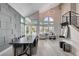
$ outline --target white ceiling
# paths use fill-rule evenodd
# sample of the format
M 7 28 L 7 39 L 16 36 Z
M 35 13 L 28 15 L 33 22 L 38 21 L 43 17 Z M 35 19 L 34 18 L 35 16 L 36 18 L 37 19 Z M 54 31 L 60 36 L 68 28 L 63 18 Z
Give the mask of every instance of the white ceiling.
M 60 4 L 58 3 L 7 3 L 11 6 L 23 16 L 26 17 L 24 16 L 28 16 L 37 11 L 42 12 L 43 12 L 51 8 L 52 6 L 52 8 Z

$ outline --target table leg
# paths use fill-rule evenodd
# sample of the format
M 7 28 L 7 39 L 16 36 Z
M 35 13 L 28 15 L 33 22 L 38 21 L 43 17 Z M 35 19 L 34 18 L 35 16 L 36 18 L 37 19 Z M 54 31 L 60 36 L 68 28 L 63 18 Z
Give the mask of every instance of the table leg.
M 16 47 L 17 46 L 13 45 L 14 52 L 14 56 L 16 56 Z
M 31 43 L 29 49 L 30 47 L 30 52 L 29 56 L 33 55 L 32 54 L 32 44 Z
M 26 48 L 26 45 L 24 43 L 23 48 L 23 52 Z

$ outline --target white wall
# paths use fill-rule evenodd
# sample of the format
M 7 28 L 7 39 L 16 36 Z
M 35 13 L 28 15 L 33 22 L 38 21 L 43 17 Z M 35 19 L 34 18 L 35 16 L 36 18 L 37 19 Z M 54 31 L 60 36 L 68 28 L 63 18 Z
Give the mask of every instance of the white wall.
M 72 46 L 73 46 L 72 50 L 73 54 L 78 55 L 79 57 L 79 31 L 78 31 L 74 28 L 76 27 L 70 26 L 71 36 Z
M 79 3 L 76 3 L 76 13 L 79 13 Z

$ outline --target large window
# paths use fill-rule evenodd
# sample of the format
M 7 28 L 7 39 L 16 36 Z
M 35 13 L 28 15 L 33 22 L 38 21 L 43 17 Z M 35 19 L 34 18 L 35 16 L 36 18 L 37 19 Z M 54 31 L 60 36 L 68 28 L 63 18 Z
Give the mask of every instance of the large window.
M 43 26 L 39 26 L 40 28 L 39 27 L 40 32 L 38 33 L 43 33 L 44 31 L 44 27 Z
M 32 33 L 36 33 L 36 26 L 32 26 Z
M 42 19 L 40 22 L 40 33 L 51 32 L 55 31 L 54 30 L 54 20 L 50 17 L 45 17 L 43 21 Z
M 27 36 L 28 35 L 32 35 L 30 34 L 35 33 L 36 35 L 37 29 L 37 20 L 33 20 L 33 18 L 31 21 L 31 19 L 27 17 L 25 18 L 21 18 L 21 35 L 25 35 L 24 34 Z
M 36 33 L 37 29 L 36 31 L 37 27 L 37 20 L 32 20 L 34 19 L 31 20 L 30 18 L 26 17 L 25 20 L 25 34 L 27 35 L 31 35 L 33 33 L 37 34 Z
M 35 33 L 36 35 L 37 29 L 37 20 L 33 19 L 35 20 L 32 19 L 31 22 L 32 20 L 32 30 L 31 28 L 32 33 Z
M 31 35 L 31 19 L 27 17 L 26 19 L 25 17 L 25 35 Z
M 22 17 L 21 22 L 21 33 L 27 35 L 31 35 L 33 33 L 37 34 L 37 32 L 42 33 L 50 32 L 54 32 L 54 27 L 53 23 L 54 25 L 54 20 L 50 17 L 45 17 L 44 20 L 40 20 L 40 21 L 33 19 L 31 20 L 30 18 L 26 17 L 24 20 Z M 39 21 L 39 26 L 38 24 Z
M 25 22 L 24 18 L 21 18 L 21 35 L 24 35 L 25 33 Z

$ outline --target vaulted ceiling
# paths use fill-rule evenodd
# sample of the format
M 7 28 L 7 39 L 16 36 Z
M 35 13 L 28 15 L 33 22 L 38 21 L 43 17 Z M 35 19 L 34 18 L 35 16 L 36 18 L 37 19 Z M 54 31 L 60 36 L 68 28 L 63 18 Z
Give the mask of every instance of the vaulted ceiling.
M 42 12 L 43 12 L 51 8 L 52 6 L 52 8 L 60 4 L 58 3 L 8 3 L 8 4 L 21 14 L 21 15 L 25 17 L 26 16 L 28 16 L 37 11 Z

